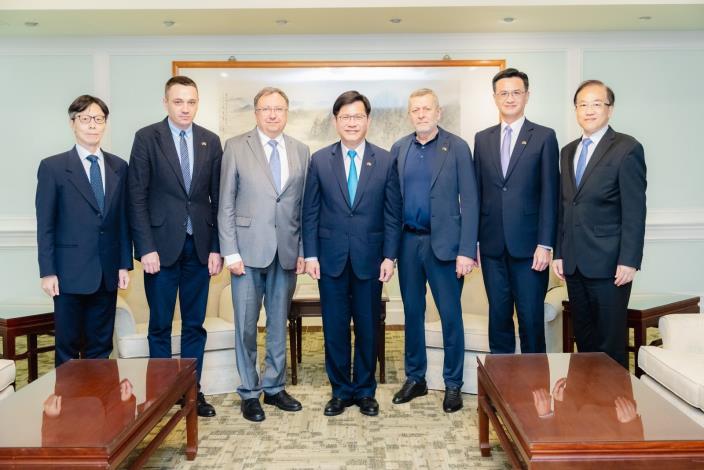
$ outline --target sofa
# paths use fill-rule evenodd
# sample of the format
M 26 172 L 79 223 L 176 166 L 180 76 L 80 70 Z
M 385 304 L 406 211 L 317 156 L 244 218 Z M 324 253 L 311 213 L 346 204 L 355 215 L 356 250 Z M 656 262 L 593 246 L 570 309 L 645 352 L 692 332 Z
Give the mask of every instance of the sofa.
M 704 427 L 704 315 L 697 313 L 689 314 L 671 314 L 659 319 L 659 331 L 662 338 L 662 347 L 652 346 L 640 346 L 638 357 L 638 365 L 645 372 L 639 379 L 678 408 L 699 424 Z
M 0 359 L 0 400 L 6 398 L 14 392 L 14 386 L 16 373 L 16 369 L 14 361 L 4 359 Z
M 464 371 L 462 392 L 477 394 L 477 357 L 489 353 L 488 324 L 488 301 L 480 267 L 465 276 L 461 299 L 463 316 L 465 343 Z M 429 289 L 426 291 L 426 316 L 425 333 L 428 364 L 426 379 L 429 389 L 444 390 L 445 386 L 442 375 L 444 355 L 442 333 L 438 312 Z M 544 305 L 545 336 L 547 352 L 562 352 L 562 301 L 567 299 L 567 288 L 550 270 L 550 279 Z M 516 353 L 520 352 L 517 319 L 513 317 L 516 328 Z

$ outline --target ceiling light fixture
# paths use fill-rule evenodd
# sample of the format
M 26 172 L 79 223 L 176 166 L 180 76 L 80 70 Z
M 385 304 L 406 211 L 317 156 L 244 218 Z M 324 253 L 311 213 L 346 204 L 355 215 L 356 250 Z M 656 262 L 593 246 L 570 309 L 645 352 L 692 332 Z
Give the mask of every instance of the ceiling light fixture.
M 34 28 L 32 27 L 37 27 L 39 24 L 39 22 L 33 21 L 27 21 L 23 24 L 27 27 Z
M 389 19 L 389 22 L 393 24 L 399 24 L 403 21 L 402 20 L 401 18 L 393 18 Z
M 516 18 L 512 17 L 504 17 L 501 21 L 506 24 L 514 23 L 513 22 L 517 19 Z
M 641 16 L 637 18 L 642 21 L 648 21 L 652 19 L 652 16 Z
M 171 20 L 164 20 L 162 23 L 164 26 L 165 27 L 169 28 L 175 25 L 176 23 L 175 21 Z
M 284 19 L 278 19 L 277 21 L 276 19 L 276 24 L 280 26 L 284 26 L 288 24 L 288 20 Z

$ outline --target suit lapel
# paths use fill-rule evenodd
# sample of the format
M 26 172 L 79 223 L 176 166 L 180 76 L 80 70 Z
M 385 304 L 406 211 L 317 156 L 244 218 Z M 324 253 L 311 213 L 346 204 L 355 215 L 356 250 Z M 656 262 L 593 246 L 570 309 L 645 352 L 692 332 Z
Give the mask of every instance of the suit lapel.
M 330 158 L 331 169 L 337 180 L 344 198 L 349 207 L 353 207 L 350 201 L 345 170 L 341 144 L 340 141 L 332 146 L 332 152 Z
M 254 157 L 261 167 L 273 190 L 276 192 L 276 187 L 274 183 L 270 168 L 256 128 L 247 135 L 247 142 Z
M 113 200 L 117 186 L 118 176 L 113 167 L 113 158 L 117 158 L 103 151 L 105 174 L 105 191 L 104 212 L 106 215 L 109 211 L 110 205 Z
M 431 162 L 432 172 L 430 188 L 432 188 L 451 150 L 448 137 L 442 129 L 439 129 L 438 141 L 437 142 L 435 158 Z
M 95 210 L 99 211 L 98 204 L 83 166 L 75 146 L 67 153 L 66 170 L 69 174 L 68 178 L 78 191 Z
M 164 156 L 174 172 L 184 192 L 186 192 L 185 184 L 178 154 L 175 145 L 171 130 L 167 121 L 168 118 L 162 121 L 162 125 L 157 129 L 159 136 L 158 142 Z
M 579 186 L 577 189 L 577 195 L 582 190 L 594 169 L 612 146 L 615 138 L 615 133 L 610 126 L 596 147 L 587 165 Z
M 286 182 L 281 189 L 281 194 L 283 194 L 290 185 L 293 177 L 298 170 L 300 166 L 299 160 L 299 156 L 297 151 L 297 147 L 294 143 L 290 137 L 284 134 L 283 136 L 286 154 L 287 158 L 288 174 L 288 178 Z
M 355 208 L 359 203 L 364 194 L 365 189 L 370 178 L 376 166 L 376 162 L 373 147 L 366 141 L 364 154 L 360 172 L 358 186 L 355 195 L 355 201 L 353 201 L 352 208 Z
M 568 171 L 568 176 L 572 191 L 571 194 L 576 195 L 576 183 L 574 163 L 574 156 L 578 145 L 581 140 L 577 139 L 566 146 L 564 151 L 565 161 L 562 163 L 566 163 L 566 168 L 564 164 L 561 172 Z
M 489 146 L 490 158 L 496 170 L 498 178 L 502 182 L 504 178 L 503 173 L 501 167 L 500 155 L 501 137 L 501 124 L 493 127 L 490 132 L 489 141 Z
M 508 180 L 516 166 L 519 159 L 525 148 L 526 148 L 530 141 L 534 127 L 532 123 L 526 119 L 521 128 L 512 153 L 506 175 L 505 180 Z
M 398 159 L 398 165 L 399 181 L 401 194 L 403 197 L 404 191 L 404 182 L 405 166 L 407 159 L 408 153 L 413 142 L 415 138 L 415 134 L 412 134 L 406 138 L 406 139 L 400 146 L 400 153 Z
M 204 166 L 206 165 L 208 160 L 207 156 L 208 148 L 208 144 L 204 137 L 204 134 L 199 126 L 193 124 L 193 138 L 194 166 L 191 180 L 190 191 L 192 193 L 199 176 L 203 171 Z

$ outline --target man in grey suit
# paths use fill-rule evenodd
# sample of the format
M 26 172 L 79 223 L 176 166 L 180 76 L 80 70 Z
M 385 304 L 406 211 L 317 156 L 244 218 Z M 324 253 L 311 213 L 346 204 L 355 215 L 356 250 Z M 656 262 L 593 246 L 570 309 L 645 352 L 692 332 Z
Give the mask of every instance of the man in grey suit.
M 238 389 L 241 399 L 241 410 L 244 418 L 256 422 L 264 420 L 265 415 L 258 397 L 264 392 L 264 402 L 286 411 L 298 411 L 302 409 L 301 403 L 289 395 L 284 389 L 286 365 L 286 321 L 298 274 L 302 274 L 304 267 L 301 239 L 301 204 L 310 152 L 307 146 L 283 133 L 286 124 L 289 101 L 285 93 L 278 88 L 266 87 L 254 97 L 256 128 L 226 141 L 221 172 L 220 201 L 218 221 L 221 252 L 232 275 L 232 296 L 235 313 L 236 360 L 242 383 Z M 263 300 L 266 312 L 266 349 L 265 368 L 261 380 L 256 370 L 257 358 L 257 322 Z

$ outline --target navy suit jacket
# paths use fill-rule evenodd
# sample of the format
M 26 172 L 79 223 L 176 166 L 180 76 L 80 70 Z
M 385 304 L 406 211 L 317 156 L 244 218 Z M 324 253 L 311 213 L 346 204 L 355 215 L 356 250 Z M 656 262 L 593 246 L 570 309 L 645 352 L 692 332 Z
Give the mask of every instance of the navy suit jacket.
M 223 151 L 219 137 L 210 131 L 193 123 L 193 137 L 194 165 L 190 190 L 186 191 L 180 161 L 168 122 L 164 120 L 139 130 L 136 134 L 130 158 L 129 177 L 129 214 L 135 248 L 135 257 L 139 259 L 145 254 L 156 251 L 159 255 L 161 266 L 171 266 L 179 259 L 186 236 L 186 217 L 190 214 L 193 230 L 193 239 L 200 263 L 207 264 L 209 252 L 219 253 L 219 242 L 217 226 L 217 217 L 221 160 Z
M 432 169 L 430 198 L 431 228 L 431 246 L 436 257 L 444 261 L 453 261 L 459 255 L 476 259 L 476 251 L 479 207 L 477 195 L 477 187 L 471 152 L 467 143 L 460 137 L 439 128 L 436 159 L 431 163 Z M 391 149 L 391 154 L 398 162 L 400 186 L 402 196 L 404 193 L 404 180 L 405 164 L 409 149 L 416 137 L 414 132 L 396 142 Z
M 90 294 L 97 291 L 103 278 L 107 289 L 113 292 L 118 287 L 118 269 L 132 269 L 131 242 L 129 234 L 126 197 L 127 163 L 118 157 L 103 151 L 105 171 L 105 193 L 104 216 L 100 211 L 85 170 L 75 147 L 68 151 L 42 160 L 38 170 L 38 181 L 35 201 L 37 225 L 38 259 L 41 277 L 57 275 L 60 293 L 75 294 Z
M 533 123 L 526 119 L 518 135 L 505 177 L 502 172 L 500 159 L 501 125 L 496 125 L 475 134 L 475 166 L 479 187 L 481 211 L 479 230 L 479 238 L 481 253 L 498 258 L 506 249 L 511 256 L 518 258 L 528 258 L 533 256 L 538 244 L 555 248 L 559 187 L 559 151 L 555 133 L 552 129 Z
M 637 140 L 628 135 L 615 132 L 610 126 L 594 150 L 583 175 L 580 186 L 576 187 L 574 157 L 581 138 L 570 143 L 561 150 L 561 195 L 557 244 L 554 259 L 563 259 L 564 272 L 571 275 L 578 268 L 583 275 L 590 278 L 613 278 L 618 264 L 640 269 L 643 254 L 646 211 L 646 169 L 643 147 Z
M 341 146 L 339 142 L 315 152 L 311 159 L 305 186 L 302 218 L 303 226 L 303 244 L 305 258 L 318 257 L 322 273 L 333 277 L 340 276 L 349 258 L 356 277 L 360 279 L 378 278 L 383 258 L 396 259 L 398 255 L 401 227 L 401 200 L 396 161 L 387 151 L 367 142 L 362 163 L 362 168 L 354 202 L 350 202 Z

